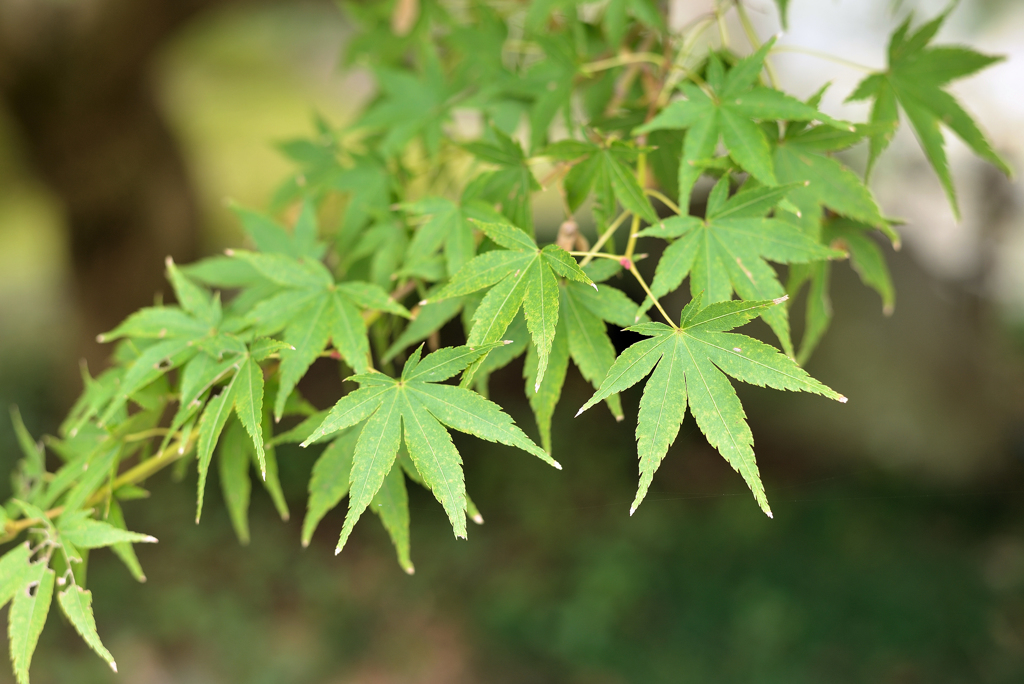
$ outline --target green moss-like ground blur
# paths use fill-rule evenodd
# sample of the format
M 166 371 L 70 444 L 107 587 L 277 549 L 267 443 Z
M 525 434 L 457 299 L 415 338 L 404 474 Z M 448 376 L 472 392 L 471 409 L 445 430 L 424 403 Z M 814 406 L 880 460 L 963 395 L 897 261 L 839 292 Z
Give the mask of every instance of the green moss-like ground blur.
M 327 516 L 308 550 L 298 545 L 305 489 L 315 452 L 281 448 L 279 460 L 293 518 L 282 523 L 255 483 L 250 547 L 236 543 L 213 475 L 202 525 L 193 526 L 195 475 L 175 484 L 165 474 L 152 481 L 152 498 L 124 506 L 130 527 L 159 537 L 160 544 L 137 548 L 149 582 L 137 585 L 109 552 L 94 553 L 88 570 L 99 629 L 122 674 L 114 675 L 81 642 L 57 611 L 52 611 L 31 671 L 34 682 L 373 684 L 490 682 L 643 683 L 707 682 L 826 683 L 1011 683 L 1024 681 L 1024 482 L 1012 420 L 988 412 L 971 380 L 939 373 L 965 349 L 996 376 L 1018 377 L 1020 355 L 977 320 L 967 332 L 947 332 L 960 306 L 901 255 L 895 261 L 900 302 L 895 319 L 882 320 L 877 299 L 844 270 L 836 275 L 838 320 L 810 370 L 852 397 L 849 406 L 743 388 L 775 520 L 762 516 L 737 475 L 702 441 L 689 416 L 643 507 L 627 516 L 637 477 L 632 428 L 639 394 L 626 394 L 627 421 L 617 425 L 604 410 L 570 417 L 589 395 L 573 371 L 555 419 L 555 445 L 565 470 L 557 473 L 524 453 L 455 436 L 466 460 L 468 487 L 488 522 L 455 541 L 440 506 L 423 490 L 412 491 L 414 577 L 401 572 L 379 521 L 366 515 L 342 556 L 332 555 L 344 511 Z M 271 143 L 307 133 L 314 110 L 339 123 L 368 92 L 360 77 L 334 77 L 338 49 L 348 28 L 329 6 L 233 10 L 201 19 L 167 48 L 158 68 L 166 111 L 180 139 L 206 218 L 209 251 L 237 242 L 240 234 L 222 200 L 262 207 L 288 166 Z M 43 187 L 25 175 L 12 152 L 0 155 L 0 291 L 5 319 L 0 324 L 0 400 L 18 403 L 35 433 L 55 428 L 65 397 L 56 358 L 63 358 L 61 214 Z M 494 395 L 532 432 L 516 366 L 494 377 Z M 15 447 L 6 421 L 1 421 L 0 471 L 9 472 Z M 0 683 L 14 680 L 0 667 Z

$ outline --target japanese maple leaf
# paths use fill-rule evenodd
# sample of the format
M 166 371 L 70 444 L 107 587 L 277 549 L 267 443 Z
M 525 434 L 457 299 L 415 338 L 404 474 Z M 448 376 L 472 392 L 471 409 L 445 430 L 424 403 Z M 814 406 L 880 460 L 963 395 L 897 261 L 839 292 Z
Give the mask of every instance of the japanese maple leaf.
M 756 52 L 738 62 L 726 72 L 715 52 L 710 52 L 705 90 L 690 81 L 679 86 L 685 98 L 671 103 L 648 123 L 636 129 L 635 134 L 665 129 L 687 129 L 679 170 L 679 199 L 688 198 L 695 182 L 713 156 L 720 139 L 737 165 L 765 185 L 777 185 L 769 138 L 757 122 L 774 121 L 820 121 L 829 125 L 848 130 L 851 124 L 834 120 L 811 106 L 777 90 L 755 85 L 766 55 L 774 43 L 774 38 L 767 42 Z
M 554 244 L 540 248 L 532 238 L 519 228 L 506 224 L 476 222 L 482 231 L 505 250 L 493 250 L 477 256 L 456 273 L 448 284 L 424 303 L 434 302 L 471 293 L 486 288 L 491 288 L 475 311 L 467 343 L 471 347 L 499 341 L 521 307 L 524 311 L 529 331 L 539 355 L 534 389 L 538 390 L 546 370 L 559 315 L 559 297 L 558 276 L 596 286 L 568 253 Z
M 560 465 L 526 436 L 498 406 L 472 391 L 461 387 L 439 384 L 457 374 L 492 348 L 504 343 L 475 346 L 466 346 L 441 349 L 421 359 L 422 345 L 406 361 L 400 378 L 395 379 L 379 373 L 358 374 L 349 378 L 361 387 L 342 398 L 302 446 L 306 446 L 326 436 L 365 421 L 354 448 L 349 478 L 349 508 L 336 552 L 341 551 L 358 519 L 381 489 L 394 466 L 402 438 L 421 478 L 445 509 L 457 537 L 465 538 L 467 505 L 461 457 L 453 444 L 445 426 L 491 441 L 523 449 L 559 469 Z
M 499 168 L 478 174 L 463 191 L 462 200 L 464 204 L 476 201 L 500 206 L 501 212 L 510 223 L 532 230 L 533 224 L 531 202 L 533 193 L 541 189 L 533 175 L 521 146 L 515 140 L 493 126 L 488 133 L 488 139 L 465 144 L 465 148 L 480 160 Z
M 915 132 L 930 163 L 939 177 L 955 214 L 959 219 L 959 208 L 944 148 L 945 141 L 939 123 L 949 128 L 980 156 L 1009 176 L 1012 172 L 1008 165 L 994 150 L 972 118 L 944 88 L 953 81 L 965 77 L 1000 61 L 1002 57 L 985 55 L 963 46 L 928 46 L 956 3 L 952 3 L 947 10 L 911 34 L 910 30 L 911 14 L 893 35 L 888 50 L 888 70 L 866 77 L 847 99 L 852 101 L 874 99 L 870 121 L 889 125 L 889 130 L 872 135 L 868 167 L 869 172 L 877 158 L 888 145 L 898 121 L 898 108 L 902 108 Z
M 224 316 L 218 296 L 212 296 L 185 276 L 168 257 L 167 264 L 168 276 L 179 305 L 146 307 L 133 314 L 111 331 L 98 336 L 98 341 L 105 342 L 121 338 L 129 338 L 138 354 L 127 368 L 104 411 L 100 415 L 100 424 L 109 421 L 125 404 L 132 395 L 170 370 L 184 365 L 187 381 L 182 382 L 189 401 L 182 408 L 196 398 L 215 380 L 225 374 L 234 361 L 223 357 L 247 353 L 245 342 L 236 334 L 249 326 L 243 319 Z M 183 422 L 179 417 L 174 423 L 179 427 Z
M 570 210 L 575 212 L 592 193 L 595 199 L 593 210 L 598 226 L 604 228 L 615 218 L 616 200 L 625 209 L 651 223 L 656 222 L 658 218 L 629 165 L 636 160 L 637 149 L 619 141 L 611 141 L 606 145 L 565 139 L 547 147 L 541 154 L 557 159 L 575 162 L 564 181 L 566 200 Z
M 651 288 L 653 295 L 660 297 L 675 290 L 685 277 L 689 276 L 691 295 L 701 293 L 711 303 L 729 300 L 734 292 L 746 300 L 778 299 L 786 293 L 768 259 L 780 263 L 803 263 L 845 256 L 843 252 L 827 248 L 792 224 L 766 215 L 790 190 L 804 184 L 744 189 L 728 199 L 729 179 L 727 174 L 715 187 L 709 197 L 706 216 L 703 220 L 692 216 L 675 216 L 640 232 L 640 236 L 653 236 L 676 239 L 665 251 L 659 261 Z M 765 310 L 763 317 L 777 335 L 786 353 L 793 355 L 787 311 L 784 306 Z M 640 310 L 646 310 L 652 303 L 649 298 Z
M 410 214 L 423 219 L 406 251 L 405 264 L 401 273 L 423 277 L 429 275 L 429 266 L 438 249 L 443 247 L 443 259 L 440 277 L 425 277 L 426 280 L 440 280 L 444 277 L 453 275 L 474 256 L 476 249 L 472 219 L 495 222 L 503 222 L 502 216 L 485 204 L 478 201 L 461 203 L 445 198 L 431 196 L 414 202 L 403 204 L 402 208 Z
M 359 309 L 377 310 L 407 317 L 410 312 L 394 301 L 379 286 L 361 282 L 337 282 L 324 265 L 315 259 L 297 259 L 281 254 L 267 254 L 233 250 L 229 255 L 248 264 L 266 279 L 281 288 L 278 293 L 262 301 L 249 312 L 248 318 L 260 334 L 269 335 L 284 330 L 284 343 L 291 347 L 281 352 L 280 385 L 274 405 L 275 418 L 280 419 L 287 399 L 299 380 L 330 341 L 350 367 L 360 373 L 368 368 L 369 350 L 366 325 Z
M 559 284 L 559 317 L 549 357 L 548 368 L 538 388 L 529 381 L 535 376 L 539 362 L 536 346 L 530 344 L 524 366 L 524 376 L 528 379 L 526 393 L 538 426 L 544 448 L 551 454 L 551 426 L 554 410 L 560 397 L 570 358 L 585 379 L 597 389 L 615 360 L 615 349 L 607 333 L 606 321 L 625 328 L 635 323 L 636 304 L 617 288 L 603 283 L 598 291 L 579 282 L 567 280 Z M 613 393 L 605 400 L 617 421 L 623 420 L 623 412 L 619 396 Z
M 377 68 L 375 75 L 382 94 L 354 125 L 382 131 L 384 136 L 379 149 L 386 155 L 391 156 L 399 154 L 409 142 L 418 136 L 422 138 L 425 147 L 431 156 L 435 156 L 439 150 L 443 134 L 443 127 L 449 115 L 451 93 L 438 60 L 431 52 L 424 51 L 425 58 L 423 72 L 419 74 L 412 71 L 385 67 Z
M 786 298 L 770 301 L 726 301 L 701 308 L 702 297 L 699 293 L 683 310 L 679 328 L 653 322 L 640 324 L 628 329 L 649 337 L 625 350 L 614 363 L 599 389 L 577 414 L 581 413 L 606 397 L 635 385 L 654 370 L 641 398 L 636 432 L 641 482 L 630 512 L 634 512 L 648 492 L 654 474 L 676 437 L 688 406 L 705 438 L 744 479 L 762 510 L 772 516 L 761 480 L 752 447 L 753 439 L 740 402 L 727 376 L 752 384 L 779 389 L 817 393 L 842 402 L 846 399 L 811 377 L 792 360 L 768 345 L 743 335 L 727 332 L 770 310 Z

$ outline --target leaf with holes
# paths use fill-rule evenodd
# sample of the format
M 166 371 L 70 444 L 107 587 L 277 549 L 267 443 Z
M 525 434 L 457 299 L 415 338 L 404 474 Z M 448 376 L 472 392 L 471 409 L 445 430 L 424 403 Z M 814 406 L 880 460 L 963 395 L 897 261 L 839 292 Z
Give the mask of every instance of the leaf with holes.
M 280 383 L 274 404 L 274 416 L 278 421 L 283 414 L 285 403 L 300 379 L 328 344 L 332 343 L 349 366 L 360 373 L 368 368 L 369 348 L 366 325 L 359 309 L 385 312 L 407 317 L 410 313 L 374 284 L 358 282 L 336 283 L 333 276 L 319 261 L 307 259 L 301 260 L 282 255 L 234 251 L 234 257 L 249 264 L 266 278 L 280 287 L 280 292 L 255 306 L 249 314 L 249 320 L 261 334 L 269 335 L 284 330 L 283 340 L 291 347 L 281 351 Z

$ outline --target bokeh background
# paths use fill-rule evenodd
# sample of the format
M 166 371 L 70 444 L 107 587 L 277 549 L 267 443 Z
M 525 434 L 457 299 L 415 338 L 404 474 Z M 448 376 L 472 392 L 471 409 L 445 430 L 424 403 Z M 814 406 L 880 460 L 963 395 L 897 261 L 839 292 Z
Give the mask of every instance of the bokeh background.
M 298 531 L 313 454 L 297 449 L 278 452 L 293 520 L 282 524 L 263 495 L 254 494 L 251 545 L 238 546 L 214 485 L 202 526 L 192 525 L 194 479 L 155 478 L 150 500 L 126 505 L 129 524 L 162 540 L 137 550 L 150 581 L 136 585 L 110 554 L 95 554 L 89 574 L 101 634 L 120 665 L 114 676 L 53 611 L 31 670 L 35 682 L 209 683 L 714 682 L 1022 682 L 1024 674 L 1024 192 L 951 140 L 949 150 L 965 217 L 957 224 L 911 133 L 902 129 L 872 180 L 886 214 L 905 219 L 903 250 L 887 254 L 898 292 L 892 317 L 844 264 L 835 269 L 834 302 L 837 317 L 808 370 L 851 398 L 847 405 L 742 386 L 774 519 L 761 515 L 742 482 L 687 421 L 637 515 L 626 515 L 637 479 L 632 431 L 639 394 L 626 395 L 627 423 L 620 426 L 598 410 L 570 419 L 589 391 L 571 370 L 553 434 L 563 473 L 502 447 L 461 439 L 470 490 L 488 521 L 464 542 L 453 540 L 444 514 L 426 491 L 412 491 L 414 577 L 400 572 L 381 525 L 365 520 L 340 558 L 332 553 L 342 511 L 327 516 L 309 549 L 300 549 Z M 52 431 L 80 389 L 79 360 L 98 372 L 107 351 L 93 337 L 162 292 L 162 258 L 186 261 L 242 242 L 225 200 L 263 208 L 289 166 L 274 144 L 311 133 L 314 115 L 341 126 L 373 92 L 365 70 L 339 68 L 339 55 L 353 28 L 332 2 L 214 0 L 0 0 L 0 405 L 18 404 L 34 435 Z M 1024 167 L 1024 6 L 1011 0 L 962 0 L 939 38 L 1007 55 L 1009 60 L 954 88 L 1016 170 Z M 882 68 L 887 35 L 910 9 L 932 15 L 946 3 L 879 0 L 791 0 L 791 28 L 780 40 Z M 841 103 L 863 73 L 803 54 L 773 56 L 784 87 L 805 95 L 832 80 L 825 109 L 861 121 L 867 111 Z M 518 365 L 494 377 L 493 395 L 530 430 Z M 747 4 L 764 36 L 779 30 L 773 2 L 752 0 Z M 9 423 L 0 419 L 0 472 L 10 472 L 17 454 Z M 710 1 L 675 1 L 672 19 L 680 24 L 709 7 Z M 553 231 L 558 218 L 543 201 L 537 205 L 540 230 Z

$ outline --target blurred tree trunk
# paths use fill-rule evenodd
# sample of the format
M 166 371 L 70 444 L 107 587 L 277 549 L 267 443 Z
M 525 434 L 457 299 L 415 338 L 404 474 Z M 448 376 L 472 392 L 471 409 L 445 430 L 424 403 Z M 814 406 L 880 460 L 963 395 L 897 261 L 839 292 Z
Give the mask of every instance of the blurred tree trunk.
M 70 2 L 35 0 L 0 0 L 0 96 L 19 131 L 27 161 L 61 200 L 68 227 L 74 294 L 80 315 L 78 351 L 95 371 L 109 352 L 93 341 L 95 335 L 112 327 L 133 310 L 151 303 L 163 286 L 163 260 L 168 254 L 181 261 L 197 257 L 199 226 L 197 203 L 179 148 L 159 108 L 150 78 L 153 57 L 174 31 L 198 11 L 228 0 L 77 0 Z

